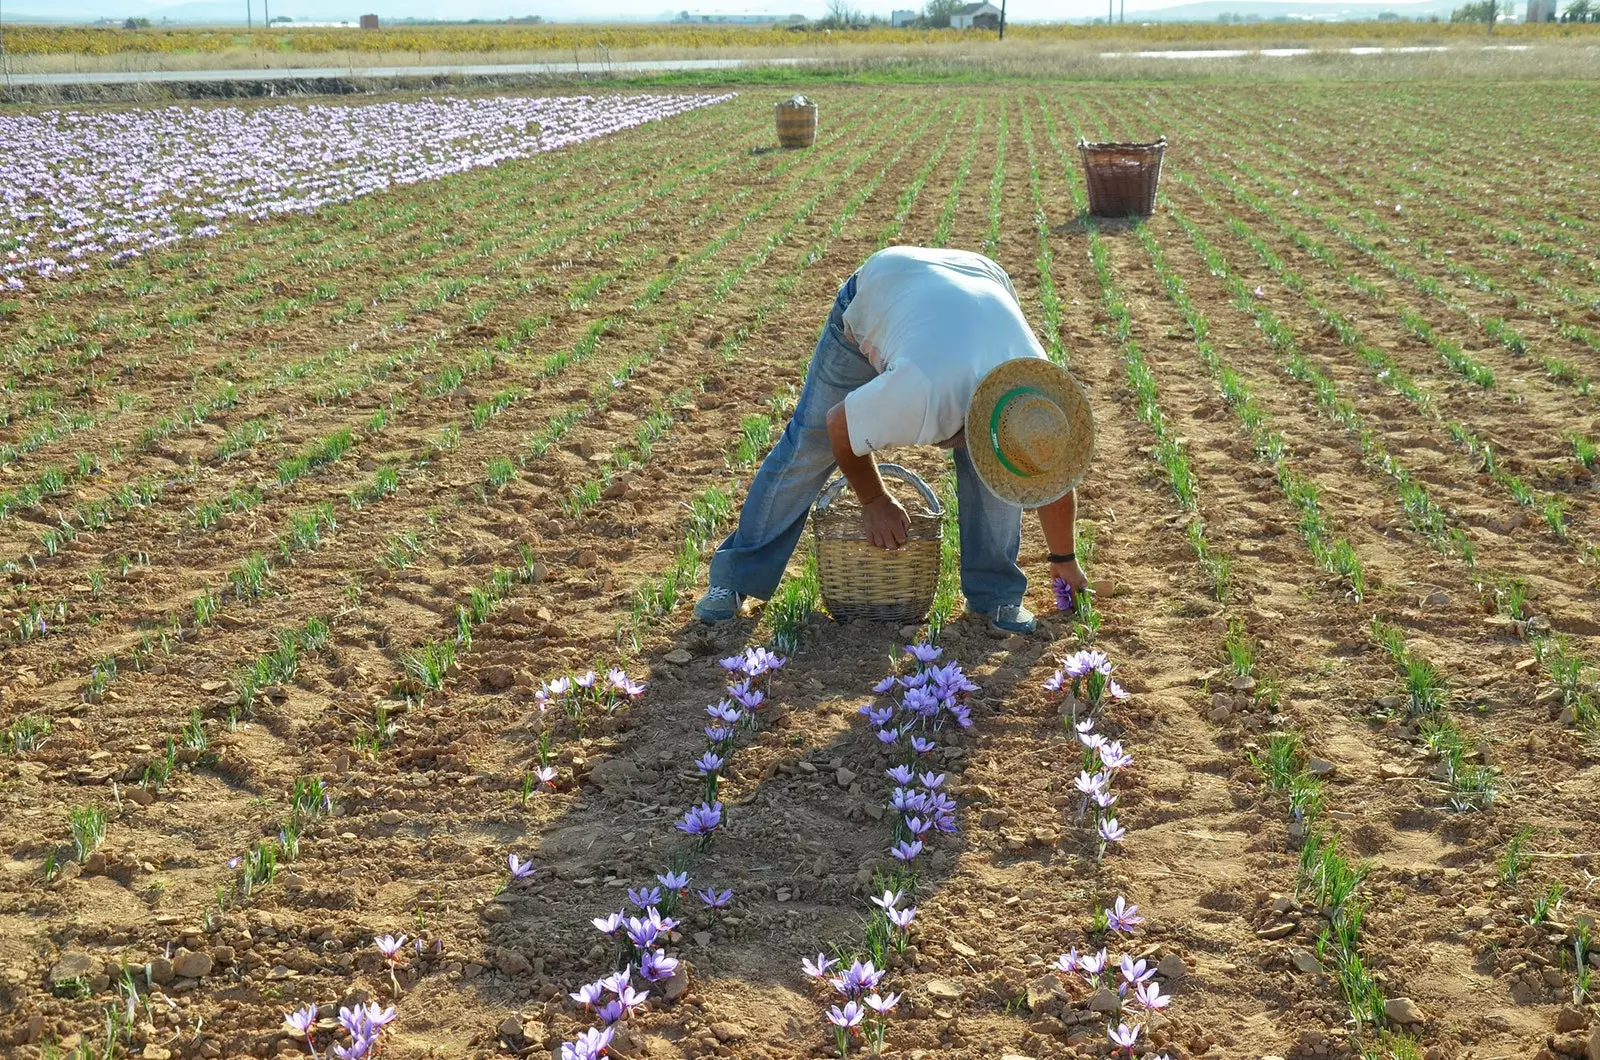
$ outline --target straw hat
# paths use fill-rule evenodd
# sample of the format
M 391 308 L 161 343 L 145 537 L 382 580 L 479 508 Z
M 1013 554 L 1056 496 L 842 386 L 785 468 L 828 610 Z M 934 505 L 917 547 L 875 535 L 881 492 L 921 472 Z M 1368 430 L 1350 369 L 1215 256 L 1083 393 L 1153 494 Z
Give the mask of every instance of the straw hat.
M 1025 356 L 1002 362 L 987 373 L 979 383 L 969 403 L 965 420 L 967 452 L 982 482 L 1001 499 L 1028 508 L 1042 507 L 1058 499 L 1076 487 L 1091 461 L 1094 445 L 1094 427 L 1088 399 L 1081 386 L 1065 369 L 1043 358 Z

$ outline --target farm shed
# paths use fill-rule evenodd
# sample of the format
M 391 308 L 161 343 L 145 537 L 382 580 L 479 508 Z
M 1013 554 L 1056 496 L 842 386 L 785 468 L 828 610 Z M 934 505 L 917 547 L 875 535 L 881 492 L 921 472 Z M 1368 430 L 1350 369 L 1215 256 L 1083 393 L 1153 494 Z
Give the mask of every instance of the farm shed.
M 379 17 L 375 14 L 364 14 L 360 16 L 359 25 L 362 30 L 375 30 L 379 28 Z
M 911 24 L 918 18 L 918 11 L 901 9 L 892 11 L 891 16 L 891 25 L 896 28 L 902 28 Z
M 980 2 L 965 5 L 951 15 L 950 27 L 957 29 L 979 28 L 984 29 L 998 29 L 1001 13 L 999 8 L 990 3 Z

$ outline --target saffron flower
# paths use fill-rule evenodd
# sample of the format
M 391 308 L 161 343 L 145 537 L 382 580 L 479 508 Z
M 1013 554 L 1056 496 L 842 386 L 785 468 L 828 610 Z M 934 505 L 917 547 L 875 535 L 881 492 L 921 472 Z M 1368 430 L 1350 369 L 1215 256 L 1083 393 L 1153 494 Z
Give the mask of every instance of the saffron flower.
M 508 869 L 511 879 L 515 880 L 528 878 L 534 874 L 535 869 L 531 861 L 523 861 L 514 852 L 508 855 Z
M 903 896 L 903 892 L 885 890 L 881 896 L 875 896 L 870 899 L 873 904 L 886 911 L 895 908 Z
M 678 960 L 665 954 L 663 950 L 657 949 L 643 954 L 640 963 L 640 975 L 650 982 L 658 982 L 671 978 L 679 964 Z
M 822 953 L 818 953 L 814 961 L 810 959 L 802 959 L 803 972 L 810 977 L 818 979 L 826 978 L 831 969 L 838 964 L 838 959 L 828 958 Z
M 710 908 L 724 908 L 731 902 L 733 895 L 732 889 L 726 889 L 719 893 L 713 888 L 706 888 L 696 892 L 697 896 Z
M 899 765 L 885 770 L 886 777 L 899 786 L 909 786 L 913 780 L 913 771 L 907 766 Z
M 676 825 L 679 830 L 691 835 L 706 837 L 715 832 L 721 826 L 723 807 L 719 801 L 713 804 L 702 803 L 686 812 Z
M 898 682 L 898 678 L 893 675 L 889 675 L 881 680 L 873 687 L 873 691 L 878 694 L 885 694 L 891 691 L 895 687 Z
M 1106 949 L 1102 949 L 1092 955 L 1087 953 L 1078 958 L 1077 965 L 1079 971 L 1091 985 L 1098 985 L 1098 980 L 1107 965 L 1108 955 Z
M 647 918 L 629 917 L 626 922 L 626 933 L 629 940 L 636 948 L 643 950 L 653 946 L 662 931 L 661 924 Z
M 917 661 L 925 664 L 935 662 L 943 653 L 943 649 L 928 643 L 919 643 L 914 645 L 907 645 L 904 651 Z
M 1136 985 L 1149 981 L 1156 973 L 1155 968 L 1142 959 L 1135 962 L 1129 955 L 1125 954 L 1120 958 L 1119 969 L 1124 981 L 1129 985 Z
M 898 993 L 891 993 L 885 997 L 874 993 L 864 999 L 865 1005 L 881 1015 L 886 1015 L 896 1007 L 902 995 Z
M 402 934 L 397 937 L 386 935 L 374 938 L 374 944 L 384 956 L 389 963 L 394 964 L 398 963 L 405 943 L 408 937 Z
M 929 791 L 934 791 L 942 787 L 947 776 L 944 773 L 936 774 L 930 771 L 926 771 L 919 774 L 917 778 L 922 787 Z
M 688 873 L 669 871 L 662 874 L 657 874 L 656 878 L 661 885 L 669 891 L 675 891 L 679 893 L 686 893 L 689 881 Z
M 659 887 L 645 889 L 641 888 L 637 889 L 629 888 L 627 892 L 630 902 L 641 910 L 646 910 L 661 903 L 661 891 Z
M 1075 593 L 1072 587 L 1061 577 L 1055 577 L 1052 581 L 1056 610 L 1066 612 L 1074 612 L 1076 608 Z
M 891 855 L 897 859 L 908 864 L 922 852 L 924 845 L 921 840 L 906 841 L 902 840 L 890 848 Z
M 1171 999 L 1169 995 L 1162 995 L 1160 991 L 1160 984 L 1153 982 L 1139 982 L 1135 988 L 1135 994 L 1137 1003 L 1148 1011 L 1157 1011 L 1169 1005 Z
M 919 736 L 913 735 L 910 741 L 911 749 L 917 754 L 921 755 L 930 753 L 937 748 L 937 743 Z
M 620 998 L 614 998 L 596 1011 L 596 1017 L 608 1026 L 621 1020 L 625 1014 L 623 1004 Z
M 648 991 L 635 990 L 631 985 L 624 985 L 617 998 L 625 1010 L 631 1015 L 635 1009 L 645 1003 L 648 998 Z
M 1099 750 L 1102 764 L 1109 770 L 1117 771 L 1132 765 L 1133 757 L 1125 751 L 1120 741 L 1111 741 L 1104 744 Z
M 875 989 L 885 974 L 884 970 L 877 969 L 872 961 L 856 961 L 841 975 L 828 980 L 841 993 L 850 998 Z
M 916 914 L 916 907 L 909 907 L 903 910 L 889 908 L 885 910 L 888 919 L 898 928 L 902 930 L 908 930 L 910 925 Z
M 894 728 L 884 728 L 877 730 L 876 734 L 879 742 L 885 744 L 892 744 L 898 741 L 900 734 L 899 730 Z
M 709 775 L 719 772 L 725 764 L 725 759 L 713 752 L 708 751 L 695 761 L 696 772 L 702 775 Z
M 618 911 L 611 914 L 607 917 L 601 918 L 594 918 L 591 923 L 603 934 L 610 936 L 623 928 L 626 919 L 624 911 Z
M 1129 904 L 1123 896 L 1118 896 L 1112 908 L 1106 911 L 1107 923 L 1111 929 L 1124 934 L 1128 934 L 1137 926 L 1145 922 L 1145 918 L 1137 915 L 1139 907 L 1135 904 Z
M 309 1039 L 317 1021 L 317 1005 L 311 1004 L 302 1009 L 286 1012 L 284 1022 L 285 1027 L 297 1034 Z
M 573 679 L 573 683 L 579 688 L 588 691 L 593 689 L 597 680 L 597 674 L 592 669 L 584 674 Z
M 722 744 L 731 740 L 735 734 L 731 730 L 725 727 L 708 725 L 704 731 L 709 742 L 714 745 Z
M 862 1006 L 853 1001 L 849 1001 L 843 1007 L 835 1006 L 829 1009 L 827 1016 L 828 1020 L 838 1028 L 852 1028 L 859 1025 L 864 1015 L 864 1010 Z
M 1080 966 L 1080 959 L 1075 947 L 1070 952 L 1059 956 L 1053 967 L 1057 970 L 1069 974 L 1078 971 Z
M 1130 1028 L 1127 1024 L 1120 1024 L 1115 1028 L 1108 1028 L 1108 1037 L 1113 1045 L 1128 1052 L 1131 1057 L 1134 1045 L 1142 1030 L 1142 1025 L 1136 1024 Z
M 540 786 L 553 790 L 558 776 L 558 770 L 552 766 L 539 766 L 532 772 Z
M 1098 833 L 1102 841 L 1102 846 L 1108 843 L 1120 843 L 1125 839 L 1126 829 L 1119 824 L 1117 818 L 1111 817 L 1099 823 Z
M 560 1060 L 599 1060 L 606 1052 L 613 1038 L 614 1030 L 608 1026 L 602 1029 L 592 1028 L 579 1034 L 575 1041 L 570 1043 L 563 1043 L 561 1047 Z
M 609 671 L 607 676 L 610 683 L 617 692 L 630 699 L 642 695 L 646 688 L 646 684 L 629 678 L 624 671 L 618 668 L 614 668 Z
M 582 986 L 576 991 L 569 994 L 572 999 L 582 1005 L 586 1009 L 592 1009 L 604 995 L 606 989 L 603 981 L 595 981 Z

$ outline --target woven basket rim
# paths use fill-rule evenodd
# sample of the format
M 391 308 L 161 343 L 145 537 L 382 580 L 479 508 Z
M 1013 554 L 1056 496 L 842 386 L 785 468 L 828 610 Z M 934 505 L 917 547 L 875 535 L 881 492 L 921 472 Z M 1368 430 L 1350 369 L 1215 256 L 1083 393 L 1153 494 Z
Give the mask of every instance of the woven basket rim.
M 1081 151 L 1152 151 L 1165 148 L 1167 144 L 1167 139 L 1163 136 L 1152 142 L 1126 142 L 1112 141 L 1092 142 L 1081 139 L 1077 145 Z

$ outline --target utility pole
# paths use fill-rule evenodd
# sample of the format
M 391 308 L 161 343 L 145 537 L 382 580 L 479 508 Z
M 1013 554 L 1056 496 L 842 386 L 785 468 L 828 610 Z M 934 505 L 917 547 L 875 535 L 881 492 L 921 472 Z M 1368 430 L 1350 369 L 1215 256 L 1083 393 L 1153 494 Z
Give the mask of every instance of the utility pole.
M 253 29 L 252 14 L 252 5 L 251 0 L 246 0 L 247 24 L 247 30 Z
M 1004 37 L 1006 21 L 1006 0 L 1002 0 L 999 27 L 999 34 L 998 39 L 1003 41 Z
M 0 70 L 3 70 L 7 89 L 11 88 L 9 65 L 9 60 L 4 46 L 3 33 L 3 0 L 0 0 Z
M 1109 25 L 1114 23 L 1115 8 L 1114 6 L 1115 0 L 1108 0 L 1108 11 L 1107 24 Z
M 1125 6 L 1126 0 L 1120 0 L 1119 13 L 1119 17 L 1118 19 L 1119 23 L 1125 23 Z

